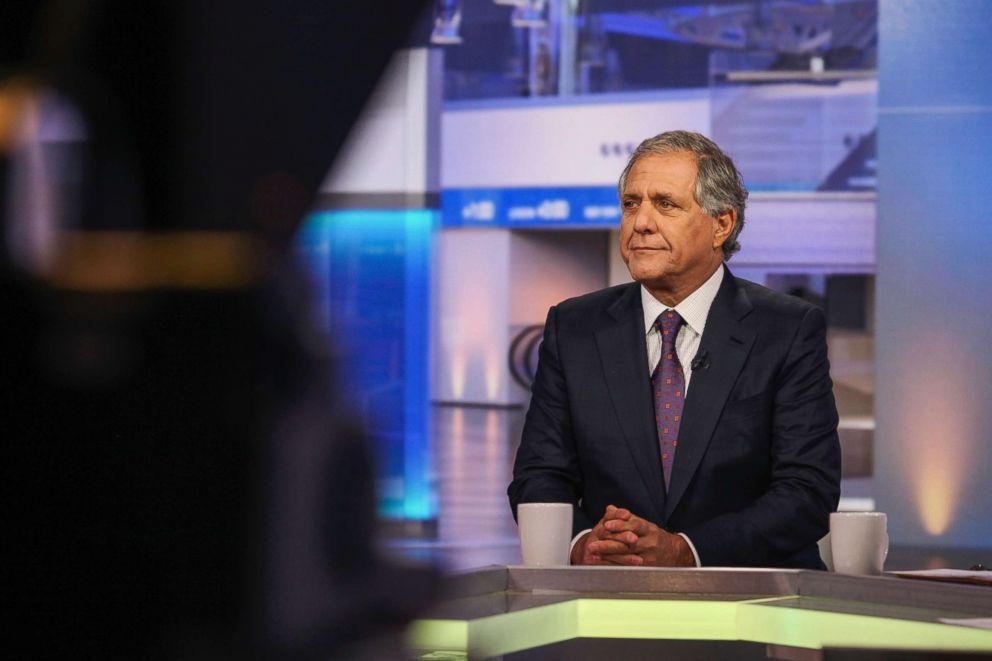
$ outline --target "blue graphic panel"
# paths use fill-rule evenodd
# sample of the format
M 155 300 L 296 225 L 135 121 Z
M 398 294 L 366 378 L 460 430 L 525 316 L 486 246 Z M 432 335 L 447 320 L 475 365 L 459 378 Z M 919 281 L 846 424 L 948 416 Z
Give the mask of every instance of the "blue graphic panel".
M 366 428 L 374 440 L 378 459 L 380 513 L 386 517 L 423 520 L 433 518 L 436 509 L 433 497 L 428 426 L 429 389 L 428 370 L 431 244 L 437 213 L 430 210 L 339 210 L 317 213 L 308 218 L 298 237 L 299 250 L 315 277 L 322 316 L 332 341 L 344 347 L 347 369 L 346 382 L 353 388 L 351 399 L 358 404 Z
M 447 227 L 503 227 L 518 228 L 581 227 L 609 228 L 619 226 L 620 212 L 616 188 L 612 186 L 588 187 L 520 188 L 483 188 L 447 189 L 442 192 L 443 223 Z

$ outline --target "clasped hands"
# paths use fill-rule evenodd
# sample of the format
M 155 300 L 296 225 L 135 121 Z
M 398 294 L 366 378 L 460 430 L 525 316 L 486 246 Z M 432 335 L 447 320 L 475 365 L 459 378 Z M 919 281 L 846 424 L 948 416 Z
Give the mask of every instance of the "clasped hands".
M 692 551 L 684 538 L 676 534 L 670 533 L 652 523 L 633 514 L 629 510 L 608 505 L 603 517 L 591 531 L 578 540 L 572 550 L 570 561 L 574 565 L 604 565 L 685 567 L 695 567 L 695 561 Z

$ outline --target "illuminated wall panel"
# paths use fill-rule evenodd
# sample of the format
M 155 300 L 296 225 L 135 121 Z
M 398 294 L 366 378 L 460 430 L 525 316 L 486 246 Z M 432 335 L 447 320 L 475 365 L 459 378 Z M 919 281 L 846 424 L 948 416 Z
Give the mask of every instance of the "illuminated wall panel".
M 506 405 L 526 404 L 531 394 L 514 381 L 509 371 L 509 349 L 516 334 L 527 325 L 544 323 L 549 307 L 565 299 L 602 288 L 607 280 L 608 249 L 606 232 L 556 230 L 540 231 L 510 231 L 503 229 L 446 229 L 438 232 L 436 268 L 436 321 L 434 343 L 434 399 L 439 402 Z
M 878 224 L 877 230 L 876 439 L 875 490 L 878 508 L 888 512 L 892 543 L 992 547 L 992 493 L 987 486 L 992 468 L 992 252 L 992 226 L 983 207 L 992 190 L 992 77 L 988 73 L 988 28 L 992 23 L 992 3 L 982 0 L 880 0 L 880 68 Z
M 510 341 L 510 328 L 508 316 L 510 289 L 509 283 L 511 234 L 504 230 L 444 230 L 438 233 L 436 269 L 437 302 L 434 347 L 434 399 L 443 402 L 502 404 L 512 403 L 506 354 Z

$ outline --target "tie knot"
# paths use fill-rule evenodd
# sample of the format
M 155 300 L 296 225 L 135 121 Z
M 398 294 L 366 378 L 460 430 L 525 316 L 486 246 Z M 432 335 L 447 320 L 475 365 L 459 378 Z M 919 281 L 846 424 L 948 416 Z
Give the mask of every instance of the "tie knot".
M 674 343 L 676 337 L 684 321 L 676 311 L 670 309 L 661 313 L 656 320 L 655 324 L 662 336 L 663 343 Z

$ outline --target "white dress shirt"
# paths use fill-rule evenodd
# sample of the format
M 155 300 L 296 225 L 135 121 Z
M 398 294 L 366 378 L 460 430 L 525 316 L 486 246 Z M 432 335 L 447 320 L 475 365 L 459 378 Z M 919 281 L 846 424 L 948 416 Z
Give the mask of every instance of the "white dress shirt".
M 699 348 L 710 308 L 723 280 L 724 272 L 722 264 L 703 284 L 673 308 L 665 305 L 657 299 L 642 285 L 640 289 L 644 320 L 648 359 L 648 374 L 653 373 L 654 369 L 661 357 L 662 343 L 661 335 L 654 325 L 659 315 L 670 309 L 674 309 L 684 321 L 675 342 L 679 361 L 682 367 L 685 381 L 685 396 L 688 396 L 692 370 L 692 361 Z M 697 567 L 701 565 L 697 551 L 689 538 L 684 533 L 678 533 L 688 543 Z M 573 539 L 570 546 L 570 552 L 579 539 L 592 529 L 580 531 Z

